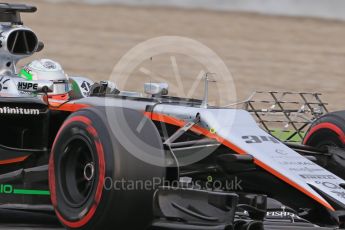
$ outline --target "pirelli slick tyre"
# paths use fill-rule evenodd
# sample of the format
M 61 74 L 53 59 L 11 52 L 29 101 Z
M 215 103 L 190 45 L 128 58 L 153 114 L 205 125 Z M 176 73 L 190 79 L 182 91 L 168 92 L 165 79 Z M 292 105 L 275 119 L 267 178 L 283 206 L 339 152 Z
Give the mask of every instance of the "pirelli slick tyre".
M 130 153 L 114 134 L 109 127 L 105 109 L 99 108 L 89 108 L 74 113 L 64 122 L 57 135 L 52 150 L 49 165 L 49 181 L 52 203 L 59 219 L 63 225 L 69 229 L 80 229 L 84 230 L 93 229 L 146 229 L 152 220 L 152 204 L 154 189 L 132 188 L 128 190 L 123 187 L 116 188 L 112 186 L 116 181 L 146 181 L 155 178 L 164 178 L 166 169 L 145 162 L 137 158 L 134 153 Z M 137 111 L 115 107 L 111 113 L 122 115 L 111 119 L 121 119 L 116 124 L 124 125 L 135 130 L 141 124 L 141 130 L 136 134 L 138 138 L 153 147 L 153 154 L 164 159 L 163 145 L 159 134 L 153 123 Z M 126 129 L 118 127 L 121 132 Z
M 344 142 L 345 144 L 345 111 L 340 111 L 327 114 L 316 121 L 312 125 L 307 133 L 306 137 L 304 139 L 304 144 L 314 147 L 322 149 L 328 146 L 332 146 L 341 148 L 345 147 Z

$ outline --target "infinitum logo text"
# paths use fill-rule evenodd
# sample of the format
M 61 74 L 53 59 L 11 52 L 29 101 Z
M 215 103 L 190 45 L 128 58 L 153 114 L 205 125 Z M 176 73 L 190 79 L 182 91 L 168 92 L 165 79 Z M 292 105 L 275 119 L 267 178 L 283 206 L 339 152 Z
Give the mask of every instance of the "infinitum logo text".
M 0 114 L 6 114 L 23 115 L 39 115 L 40 113 L 41 112 L 37 109 L 28 109 L 16 107 L 15 108 L 5 107 L 0 107 Z

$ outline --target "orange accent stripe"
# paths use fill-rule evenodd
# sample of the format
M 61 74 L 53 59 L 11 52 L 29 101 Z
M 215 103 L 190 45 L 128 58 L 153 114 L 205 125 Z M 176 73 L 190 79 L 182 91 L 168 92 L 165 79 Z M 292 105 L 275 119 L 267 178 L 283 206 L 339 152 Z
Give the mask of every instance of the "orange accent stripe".
M 259 166 L 273 175 L 277 177 L 295 188 L 313 199 L 325 207 L 333 211 L 335 210 L 329 203 L 319 198 L 293 181 L 283 175 L 266 164 L 255 158 L 254 162 Z M 248 153 L 239 147 L 227 140 L 214 134 L 207 130 L 199 126 L 195 126 L 190 129 L 194 132 L 199 133 L 203 135 L 216 140 L 220 143 L 235 151 L 236 153 L 244 155 Z M 145 112 L 145 116 L 146 116 L 152 120 L 158 121 L 170 124 L 177 126 L 182 127 L 186 124 L 186 122 L 167 115 L 157 113 Z
M 25 157 L 20 157 L 6 160 L 2 160 L 0 161 L 0 165 L 4 165 L 9 164 L 17 163 L 25 161 L 29 156 L 23 156 Z
M 234 150 L 236 153 L 241 154 L 247 154 L 246 152 L 237 146 L 221 137 L 216 134 L 212 133 L 209 131 L 199 126 L 192 126 L 191 130 L 196 133 L 201 134 L 209 138 L 214 139 L 228 147 Z M 177 126 L 182 127 L 186 124 L 186 122 L 170 116 L 162 114 L 147 112 L 145 112 L 145 116 L 146 116 L 152 120 L 159 121 Z
M 52 110 L 62 111 L 75 112 L 84 108 L 86 108 L 90 107 L 90 105 L 82 104 L 72 104 L 67 103 L 65 104 L 57 102 L 50 102 L 50 104 L 49 109 Z

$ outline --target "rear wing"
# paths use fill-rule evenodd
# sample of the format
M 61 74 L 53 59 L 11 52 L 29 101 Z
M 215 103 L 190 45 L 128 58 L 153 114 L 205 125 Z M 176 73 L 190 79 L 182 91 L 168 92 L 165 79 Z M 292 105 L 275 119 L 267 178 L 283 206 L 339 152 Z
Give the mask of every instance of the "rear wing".
M 269 133 L 284 142 L 301 142 L 311 123 L 324 114 L 328 113 L 327 104 L 322 101 L 320 93 L 294 92 L 286 92 L 270 91 L 266 92 L 262 91 L 256 91 L 251 95 L 249 99 L 244 102 L 244 106 L 246 110 L 252 113 L 259 125 Z

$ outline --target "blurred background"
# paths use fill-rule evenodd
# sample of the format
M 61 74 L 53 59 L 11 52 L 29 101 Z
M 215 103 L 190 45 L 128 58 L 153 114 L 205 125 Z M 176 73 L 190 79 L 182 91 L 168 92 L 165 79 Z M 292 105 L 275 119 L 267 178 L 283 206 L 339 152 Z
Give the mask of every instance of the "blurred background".
M 323 99 L 330 103 L 331 110 L 345 108 L 343 101 L 345 82 L 345 0 L 339 0 L 44 0 L 20 0 L 12 1 L 36 5 L 39 13 L 24 16 L 24 22 L 35 30 L 40 38 L 47 45 L 43 51 L 31 59 L 41 57 L 54 59 L 61 63 L 69 74 L 85 75 L 93 79 L 108 79 L 114 66 L 127 51 L 139 43 L 156 36 L 173 35 L 189 37 L 203 43 L 216 52 L 232 72 L 239 101 L 245 99 L 255 90 L 315 91 L 324 93 Z M 162 57 L 161 61 L 156 58 L 149 64 L 154 71 L 164 76 L 172 76 L 173 72 L 169 60 Z M 182 77 L 196 76 L 201 69 L 182 59 L 177 59 Z M 142 86 L 133 82 L 133 90 Z

